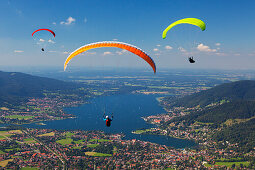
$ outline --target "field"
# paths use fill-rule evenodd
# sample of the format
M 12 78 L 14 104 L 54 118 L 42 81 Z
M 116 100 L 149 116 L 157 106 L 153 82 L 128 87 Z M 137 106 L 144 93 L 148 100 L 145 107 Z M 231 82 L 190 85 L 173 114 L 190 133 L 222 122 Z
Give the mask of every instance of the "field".
M 75 134 L 71 132 L 67 132 L 65 133 L 66 137 L 70 137 L 74 135 Z
M 99 145 L 100 144 L 90 144 L 86 146 L 89 147 L 93 148 Z
M 223 166 L 230 167 L 228 168 L 232 167 L 232 166 L 234 163 L 236 167 L 240 167 L 240 164 L 244 164 L 242 165 L 248 167 L 250 163 L 251 162 L 244 161 L 246 162 L 216 162 L 214 165 Z M 212 167 L 213 165 L 207 163 L 204 165 L 207 167 Z
M 103 139 L 92 139 L 88 141 L 91 142 L 96 141 L 99 142 L 109 142 L 113 140 Z
M 112 154 L 107 154 L 95 152 L 85 152 L 85 155 L 91 156 L 100 157 L 112 156 Z
M 47 133 L 40 135 L 38 135 L 39 137 L 44 136 L 54 136 L 56 134 L 53 132 L 49 132 L 51 133 Z
M 146 132 L 150 132 L 152 130 L 150 129 L 145 129 L 141 130 L 137 130 L 132 132 L 132 133 L 137 134 L 141 134 Z
M 5 107 L 1 107 L 0 109 L 3 110 L 8 111 L 9 109 Z
M 1 161 L 0 164 L 1 167 L 5 167 L 8 163 L 8 162 L 13 161 L 13 159 L 9 159 L 7 160 Z
M 30 116 L 16 115 L 8 115 L 10 116 L 5 116 L 5 118 L 16 119 L 23 120 L 21 119 L 29 120 L 27 119 L 31 119 L 35 116 Z
M 12 135 L 12 134 L 9 133 L 9 131 L 0 131 L 0 139 L 6 138 Z
M 24 142 L 27 143 L 38 143 L 32 138 L 28 138 L 24 139 Z
M 80 140 L 76 141 L 72 141 L 76 144 L 83 144 L 84 142 L 84 140 Z
M 233 163 L 234 164 L 239 167 L 240 167 L 240 164 L 243 164 L 245 166 L 249 166 L 250 163 L 248 162 L 216 162 L 215 165 L 223 166 L 232 167 Z
M 22 167 L 21 170 L 38 170 L 40 168 L 34 167 Z
M 73 139 L 69 138 L 64 138 L 66 139 L 62 139 L 57 141 L 56 142 L 62 145 L 72 144 L 70 143 L 73 142 Z
M 10 134 L 20 134 L 24 133 L 20 130 L 11 130 L 7 132 Z

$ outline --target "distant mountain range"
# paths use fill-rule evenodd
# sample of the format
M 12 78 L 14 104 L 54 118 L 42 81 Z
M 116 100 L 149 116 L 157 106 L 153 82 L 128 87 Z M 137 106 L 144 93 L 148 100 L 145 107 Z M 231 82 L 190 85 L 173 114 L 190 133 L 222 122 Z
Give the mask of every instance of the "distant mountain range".
M 61 90 L 65 90 L 72 89 L 79 86 L 79 85 L 75 83 L 67 82 L 62 81 L 49 78 L 40 77 L 22 73 L 16 72 L 4 72 L 0 71 L 0 106 L 3 106 L 7 104 L 14 104 L 20 102 L 29 97 L 43 97 L 43 93 L 46 89 L 48 91 Z
M 194 107 L 198 105 L 202 107 L 210 104 L 216 102 L 223 100 L 237 101 L 238 100 L 255 100 L 255 81 L 249 80 L 242 80 L 244 81 L 239 81 L 235 82 L 222 84 L 210 89 L 206 90 L 175 100 L 171 102 L 171 106 L 175 106 Z

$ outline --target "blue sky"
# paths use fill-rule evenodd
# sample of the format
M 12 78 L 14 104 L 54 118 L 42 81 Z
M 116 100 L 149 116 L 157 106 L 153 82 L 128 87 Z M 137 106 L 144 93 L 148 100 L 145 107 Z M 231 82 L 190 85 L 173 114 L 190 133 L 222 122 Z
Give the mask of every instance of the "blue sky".
M 204 68 L 227 69 L 254 69 L 255 57 L 255 35 L 254 31 L 255 23 L 255 13 L 254 11 L 255 1 L 251 0 L 216 0 L 212 1 L 206 0 L 107 0 L 84 0 L 80 1 L 58 0 L 26 0 L 22 1 L 16 0 L 2 0 L 0 3 L 0 65 L 5 66 L 62 66 L 69 53 L 83 45 L 94 42 L 111 40 L 115 40 L 132 44 L 146 51 L 154 60 L 159 70 L 162 68 Z M 134 55 L 115 48 L 104 48 L 89 51 L 86 55 L 79 56 L 71 61 L 68 67 L 76 66 L 85 67 L 89 66 L 136 67 L 143 67 L 149 70 L 149 65 Z M 198 27 L 185 24 L 177 26 L 167 34 L 167 38 L 162 40 L 161 35 L 163 30 L 174 21 L 188 17 L 192 17 L 202 19 L 206 24 L 207 28 L 203 33 Z M 56 37 L 52 38 L 50 34 L 44 32 L 36 34 L 36 41 L 31 35 L 33 31 L 40 28 L 48 28 L 54 30 Z M 193 55 L 196 61 L 196 64 L 188 64 L 187 59 L 188 55 Z M 44 39 L 46 45 L 37 44 L 40 39 Z M 45 47 L 45 53 L 40 50 L 42 46 Z M 50 39 L 55 43 L 46 43 Z

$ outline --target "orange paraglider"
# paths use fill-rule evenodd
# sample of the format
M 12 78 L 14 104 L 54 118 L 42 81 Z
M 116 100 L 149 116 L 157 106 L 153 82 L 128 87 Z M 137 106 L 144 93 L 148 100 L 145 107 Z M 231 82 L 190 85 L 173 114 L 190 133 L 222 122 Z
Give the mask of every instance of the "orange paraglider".
M 67 65 L 73 57 L 74 57 L 79 54 L 91 49 L 97 48 L 108 47 L 114 47 L 124 49 L 133 53 L 145 60 L 152 68 L 155 74 L 156 72 L 156 66 L 152 58 L 141 49 L 132 45 L 126 43 L 113 41 L 104 41 L 102 42 L 98 42 L 90 44 L 85 45 L 77 49 L 70 54 L 67 58 L 64 64 L 64 70 L 66 69 Z

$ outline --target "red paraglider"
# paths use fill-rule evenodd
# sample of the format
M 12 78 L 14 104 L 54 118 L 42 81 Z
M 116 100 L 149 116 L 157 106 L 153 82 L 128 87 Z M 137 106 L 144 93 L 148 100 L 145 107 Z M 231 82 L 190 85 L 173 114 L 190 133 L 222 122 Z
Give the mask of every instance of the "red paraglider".
M 32 37 L 34 34 L 35 33 L 39 31 L 45 30 L 51 32 L 55 38 L 55 34 L 52 30 L 48 29 L 39 29 L 35 31 L 32 33 Z

